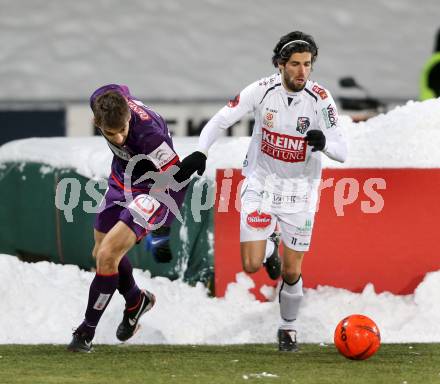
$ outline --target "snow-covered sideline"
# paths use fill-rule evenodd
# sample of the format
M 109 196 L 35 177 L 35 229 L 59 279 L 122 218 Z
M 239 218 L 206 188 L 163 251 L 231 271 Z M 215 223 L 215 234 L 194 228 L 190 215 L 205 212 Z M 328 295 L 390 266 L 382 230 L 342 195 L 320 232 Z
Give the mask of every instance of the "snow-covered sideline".
M 152 291 L 157 297 L 156 307 L 141 319 L 142 328 L 128 343 L 133 344 L 211 344 L 266 343 L 274 342 L 279 316 L 277 300 L 263 303 L 255 300 L 248 290 L 253 284 L 252 280 L 243 273 L 237 274 L 237 281 L 230 284 L 224 298 L 211 298 L 202 284 L 192 287 L 179 280 L 173 281 L 161 277 L 151 278 L 148 272 L 134 270 L 135 279 L 140 286 Z M 33 264 L 25 263 L 10 255 L 0 255 L 0 313 L 0 344 L 11 343 L 48 343 L 63 344 L 70 340 L 72 328 L 80 324 L 86 305 L 89 285 L 93 277 L 91 272 L 82 271 L 76 266 L 41 262 Z M 330 287 L 306 290 L 298 325 L 300 342 L 327 343 L 332 342 L 334 327 L 347 314 L 363 313 L 374 319 L 381 331 L 383 342 L 440 342 L 440 301 L 434 299 L 440 290 L 440 271 L 427 274 L 412 296 L 395 296 L 389 293 L 376 294 L 370 284 L 360 294 Z M 122 318 L 123 298 L 116 292 L 98 327 L 95 342 L 113 344 L 118 343 L 114 331 Z
M 361 123 L 353 123 L 348 116 L 341 116 L 341 124 L 349 144 L 349 157 L 345 164 L 340 164 L 323 156 L 324 166 L 331 168 L 433 168 L 440 167 L 440 152 L 437 147 L 440 142 L 440 99 L 434 99 L 423 102 L 409 102 L 404 106 L 399 107 Z M 0 146 L 0 163 L 11 161 L 20 162 L 29 161 L 38 162 L 57 168 L 72 168 L 85 177 L 96 179 L 108 177 L 112 155 L 103 138 L 99 137 L 90 138 L 33 138 L 14 141 Z M 206 175 L 212 178 L 217 168 L 240 168 L 246 153 L 250 137 L 224 137 L 214 144 L 209 153 Z M 182 158 L 197 149 L 197 137 L 174 138 L 176 151 Z

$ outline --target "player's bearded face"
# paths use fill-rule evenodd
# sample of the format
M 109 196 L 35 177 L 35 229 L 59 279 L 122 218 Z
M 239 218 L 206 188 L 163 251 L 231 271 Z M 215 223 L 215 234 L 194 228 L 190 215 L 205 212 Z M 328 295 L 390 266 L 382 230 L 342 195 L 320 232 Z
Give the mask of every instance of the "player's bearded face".
M 284 64 L 279 64 L 279 68 L 282 74 L 283 84 L 288 91 L 298 92 L 302 90 L 305 86 L 310 74 L 312 67 L 311 56 L 311 52 L 304 52 L 300 53 L 293 53 L 288 61 Z

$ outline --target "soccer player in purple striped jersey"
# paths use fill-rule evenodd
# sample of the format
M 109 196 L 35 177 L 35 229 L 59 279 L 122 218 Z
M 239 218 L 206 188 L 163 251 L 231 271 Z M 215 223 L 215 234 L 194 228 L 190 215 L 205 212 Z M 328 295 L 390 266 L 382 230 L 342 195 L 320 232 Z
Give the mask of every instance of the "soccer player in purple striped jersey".
M 117 338 L 122 341 L 128 340 L 137 330 L 140 317 L 154 306 L 155 298 L 153 294 L 138 287 L 133 277 L 131 264 L 126 254 L 137 243 L 151 230 L 162 231 L 170 226 L 184 198 L 186 184 L 193 173 L 197 171 L 201 175 L 205 168 L 206 156 L 198 151 L 180 161 L 175 149 L 165 121 L 161 116 L 131 95 L 129 89 L 125 85 L 110 84 L 97 89 L 90 98 L 90 105 L 94 115 L 94 123 L 106 140 L 114 155 L 107 189 L 94 225 L 94 235 L 95 243 L 92 256 L 96 259 L 96 274 L 90 286 L 87 307 L 84 320 L 73 333 L 73 338 L 67 349 L 74 352 L 90 352 L 96 327 L 113 294 L 117 290 L 124 296 L 126 303 L 122 320 L 116 331 Z M 181 187 L 173 190 L 167 187 L 163 188 L 162 194 L 157 192 L 159 175 L 166 175 L 174 170 L 168 178 Z

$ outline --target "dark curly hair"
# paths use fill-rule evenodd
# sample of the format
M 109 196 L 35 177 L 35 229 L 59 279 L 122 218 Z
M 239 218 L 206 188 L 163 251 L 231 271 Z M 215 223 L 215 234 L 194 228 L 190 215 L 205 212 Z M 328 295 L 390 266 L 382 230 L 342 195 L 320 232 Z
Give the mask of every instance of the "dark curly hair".
M 114 90 L 110 90 L 97 97 L 93 104 L 92 108 L 95 120 L 95 125 L 99 127 L 114 128 L 119 128 L 123 127 L 130 112 L 126 99 L 122 94 Z
M 300 53 L 305 52 L 310 52 L 312 56 L 312 64 L 316 61 L 318 54 L 318 47 L 315 42 L 312 36 L 304 33 L 300 31 L 295 31 L 287 34 L 281 37 L 279 41 L 276 45 L 273 51 L 272 62 L 277 69 L 279 64 L 285 64 L 289 59 L 292 54 L 298 52 Z M 305 42 L 294 42 L 296 40 L 301 40 Z M 291 44 L 288 43 L 292 42 Z

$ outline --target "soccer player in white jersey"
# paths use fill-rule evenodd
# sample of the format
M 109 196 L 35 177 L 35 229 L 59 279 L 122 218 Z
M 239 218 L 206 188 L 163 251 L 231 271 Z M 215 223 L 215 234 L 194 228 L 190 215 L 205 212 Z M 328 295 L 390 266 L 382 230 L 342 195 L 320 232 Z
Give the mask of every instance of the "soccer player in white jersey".
M 243 173 L 246 178 L 241 193 L 242 200 L 240 234 L 242 266 L 247 273 L 255 273 L 270 257 L 277 256 L 276 245 L 273 241 L 268 241 L 278 225 L 281 230 L 281 239 L 283 243 L 282 281 L 279 294 L 280 312 L 280 323 L 278 331 L 279 351 L 297 351 L 295 322 L 303 295 L 303 285 L 301 267 L 305 252 L 309 250 L 321 176 L 321 158 L 323 154 L 336 161 L 345 162 L 348 147 L 339 127 L 336 105 L 329 91 L 309 78 L 318 54 L 318 49 L 313 37 L 297 30 L 282 36 L 274 48 L 272 61 L 278 73 L 250 84 L 225 106 L 215 114 L 202 130 L 199 141 L 199 151 L 207 155 L 209 149 L 222 132 L 249 112 L 253 113 L 255 120 L 252 137 L 243 167 Z M 206 159 L 200 155 L 202 163 Z

